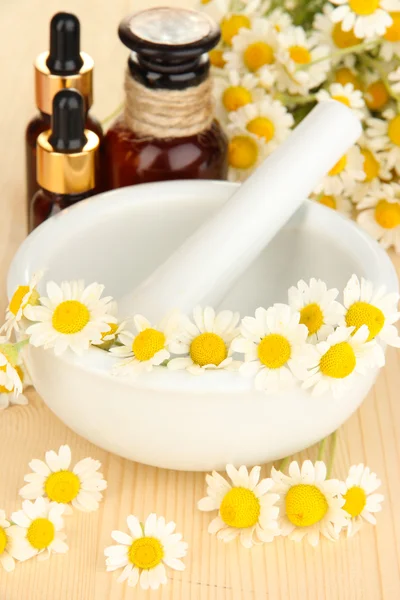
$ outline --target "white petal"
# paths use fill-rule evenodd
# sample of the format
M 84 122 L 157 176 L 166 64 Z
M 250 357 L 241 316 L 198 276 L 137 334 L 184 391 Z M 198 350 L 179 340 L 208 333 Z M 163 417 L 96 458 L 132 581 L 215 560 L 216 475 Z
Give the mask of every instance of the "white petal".
M 46 464 L 46 463 L 40 460 L 36 459 L 32 459 L 29 464 L 29 466 L 34 472 L 39 474 L 44 477 L 47 477 L 51 472 L 49 468 Z
M 147 536 L 152 536 L 156 533 L 157 523 L 157 517 L 155 513 L 152 513 L 147 517 L 144 528 L 145 534 Z
M 133 541 L 132 537 L 125 533 L 117 530 L 113 530 L 111 534 L 112 539 L 118 543 L 123 545 L 130 546 L 133 542 Z
M 71 451 L 68 445 L 62 445 L 59 450 L 59 458 L 61 469 L 62 470 L 66 470 L 69 468 L 71 461 Z
M 48 465 L 53 472 L 57 472 L 61 470 L 61 462 L 59 458 L 57 453 L 52 450 L 47 452 L 46 453 L 45 457 Z
M 142 527 L 137 517 L 133 515 L 129 515 L 127 519 L 127 524 L 130 531 L 134 540 L 138 538 L 143 537 L 143 532 Z

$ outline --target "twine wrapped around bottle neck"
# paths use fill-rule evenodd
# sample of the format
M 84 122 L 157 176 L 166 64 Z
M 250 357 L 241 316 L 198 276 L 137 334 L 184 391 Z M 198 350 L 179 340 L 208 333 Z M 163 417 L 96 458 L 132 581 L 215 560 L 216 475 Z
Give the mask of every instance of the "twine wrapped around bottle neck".
M 124 116 L 126 125 L 141 137 L 174 138 L 194 135 L 209 128 L 213 120 L 212 81 L 210 77 L 197 86 L 190 87 L 183 90 L 150 89 L 141 84 L 133 78 L 128 70 L 125 76 L 125 82 L 126 102 Z

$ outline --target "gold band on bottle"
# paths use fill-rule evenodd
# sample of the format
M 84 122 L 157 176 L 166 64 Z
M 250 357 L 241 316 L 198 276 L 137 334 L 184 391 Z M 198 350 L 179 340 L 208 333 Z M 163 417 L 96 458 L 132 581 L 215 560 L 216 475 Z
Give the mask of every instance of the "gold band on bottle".
M 47 131 L 40 134 L 37 140 L 37 179 L 39 186 L 50 192 L 61 194 L 79 194 L 95 188 L 96 180 L 97 163 L 99 159 L 99 137 L 93 132 L 85 129 L 85 135 L 88 140 L 82 151 L 70 154 L 59 153 L 55 151 L 48 141 L 52 131 Z
M 84 62 L 78 74 L 63 76 L 51 74 L 46 64 L 49 53 L 45 52 L 39 55 L 35 62 L 35 76 L 36 104 L 39 110 L 47 114 L 52 114 L 52 102 L 55 95 L 58 91 L 67 88 L 73 88 L 78 90 L 84 98 L 86 111 L 93 104 L 93 86 L 92 82 L 94 61 L 88 54 L 81 52 L 81 56 Z

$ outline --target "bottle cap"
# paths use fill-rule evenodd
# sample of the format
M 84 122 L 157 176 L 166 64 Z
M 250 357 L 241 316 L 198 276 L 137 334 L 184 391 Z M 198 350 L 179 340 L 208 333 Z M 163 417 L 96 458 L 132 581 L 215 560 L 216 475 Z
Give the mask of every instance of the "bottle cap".
M 84 98 L 86 111 L 93 104 L 92 87 L 92 76 L 94 63 L 90 56 L 80 51 L 80 24 L 78 18 L 70 13 L 61 12 L 54 15 L 50 24 L 50 52 L 40 53 L 35 62 L 35 79 L 36 101 L 37 107 L 46 114 L 51 114 L 52 102 L 56 93 L 65 88 L 74 88 L 79 90 Z
M 61 194 L 78 194 L 95 188 L 96 182 L 95 178 L 98 158 L 99 138 L 95 133 L 85 129 L 85 111 L 83 98 L 79 91 L 72 89 L 65 89 L 60 91 L 54 96 L 52 108 L 52 125 L 50 130 L 40 134 L 37 140 L 37 180 L 40 186 L 50 192 Z
M 208 73 L 209 63 L 206 53 L 216 45 L 220 38 L 220 31 L 218 26 L 207 14 L 192 10 L 180 8 L 159 7 L 138 12 L 126 17 L 120 24 L 118 32 L 122 42 L 133 51 L 129 65 L 133 75 L 138 75 L 133 62 L 155 74 L 154 80 L 156 83 L 162 81 L 162 75 L 166 81 L 170 74 L 178 85 L 180 81 L 186 82 L 184 74 L 201 69 Z

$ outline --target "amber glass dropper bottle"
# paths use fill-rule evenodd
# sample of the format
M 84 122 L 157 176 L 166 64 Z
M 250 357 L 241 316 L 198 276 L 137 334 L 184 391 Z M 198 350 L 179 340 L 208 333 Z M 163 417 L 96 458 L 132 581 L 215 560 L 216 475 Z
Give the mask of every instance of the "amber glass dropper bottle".
M 57 92 L 65 88 L 73 88 L 79 90 L 84 99 L 86 113 L 92 104 L 93 100 L 92 84 L 93 68 L 94 64 L 92 58 L 84 52 L 80 52 L 80 24 L 78 18 L 70 13 L 61 12 L 54 15 L 50 24 L 50 51 L 40 54 L 37 58 L 35 64 L 35 88 L 36 102 L 39 112 L 29 123 L 26 130 L 26 166 L 28 215 L 29 213 L 29 205 L 38 187 L 36 173 L 36 142 L 39 135 L 43 132 L 50 129 L 52 104 L 54 96 Z M 87 113 L 86 128 L 95 132 L 102 140 L 102 129 L 100 123 Z
M 99 150 L 99 137 L 93 132 L 85 128 L 85 120 L 84 101 L 82 96 L 77 90 L 66 89 L 57 93 L 53 99 L 52 114 L 52 125 L 51 130 L 41 133 L 37 140 L 37 174 L 39 189 L 34 196 L 31 205 L 29 223 L 29 230 L 31 231 L 51 216 L 96 193 L 96 176 L 98 172 Z

